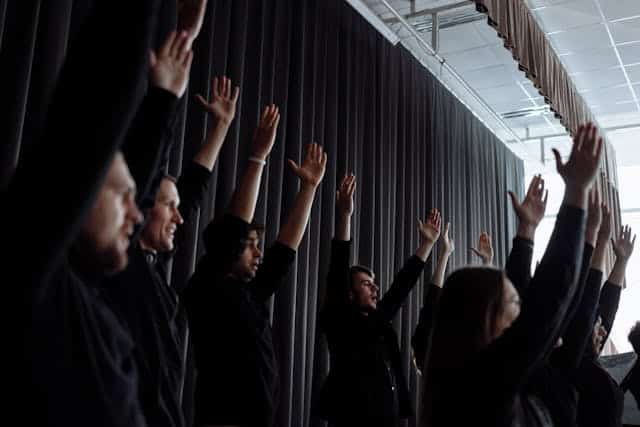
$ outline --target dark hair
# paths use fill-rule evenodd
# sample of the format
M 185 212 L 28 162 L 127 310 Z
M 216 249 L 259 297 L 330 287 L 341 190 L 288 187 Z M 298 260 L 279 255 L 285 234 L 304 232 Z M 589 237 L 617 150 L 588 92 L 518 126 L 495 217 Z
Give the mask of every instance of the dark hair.
M 430 420 L 433 401 L 433 392 L 439 389 L 443 381 L 447 381 L 447 377 L 462 366 L 479 351 L 491 342 L 494 329 L 502 307 L 504 275 L 502 271 L 493 268 L 481 267 L 469 267 L 460 269 L 451 274 L 445 282 L 439 302 L 430 349 L 423 366 L 426 367 L 423 379 L 424 383 L 423 414 L 425 420 Z
M 373 278 L 375 278 L 375 273 L 368 267 L 361 265 L 354 265 L 350 267 L 350 284 L 352 288 L 354 284 L 353 277 L 356 273 L 363 273 L 368 275 Z
M 634 350 L 640 357 L 640 321 L 638 321 L 632 328 L 628 336 L 629 341 L 634 349 Z
M 204 245 L 207 251 L 206 255 L 211 263 L 221 267 L 217 269 L 217 273 L 221 274 L 224 278 L 231 270 L 233 264 L 237 262 L 246 247 L 248 238 L 251 231 L 255 231 L 259 237 L 264 233 L 265 227 L 261 223 L 253 222 L 244 226 L 244 237 L 239 240 L 229 237 L 229 233 L 237 233 L 237 228 L 230 229 L 226 224 L 226 219 L 223 217 L 216 220 L 206 228 L 202 236 Z M 234 242 L 229 246 L 221 247 L 218 241 L 223 241 Z

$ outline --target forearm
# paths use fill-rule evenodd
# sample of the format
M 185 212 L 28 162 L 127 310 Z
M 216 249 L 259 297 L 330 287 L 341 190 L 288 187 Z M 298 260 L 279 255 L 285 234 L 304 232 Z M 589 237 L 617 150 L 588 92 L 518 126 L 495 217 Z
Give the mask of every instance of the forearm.
M 449 258 L 451 254 L 442 254 L 439 258 L 437 263 L 436 268 L 432 277 L 432 283 L 441 289 L 443 287 L 444 279 Z
M 564 195 L 562 204 L 586 210 L 587 207 L 588 193 L 587 189 L 580 187 L 573 187 L 567 186 Z
M 170 92 L 160 88 L 151 86 L 145 97 L 128 132 L 123 148 L 123 152 L 131 174 L 137 186 L 136 202 L 143 210 L 152 207 L 155 202 L 155 194 L 159 185 L 169 158 L 173 133 L 173 127 L 178 98 Z
M 246 169 L 237 188 L 234 192 L 231 203 L 230 209 L 230 213 L 248 223 L 252 222 L 254 216 L 261 179 L 264 165 L 253 161 L 248 161 Z
M 628 261 L 628 259 L 618 257 L 615 262 L 614 266 L 608 278 L 608 282 L 617 286 L 622 287 L 624 281 L 626 268 Z
M 424 262 L 426 262 L 427 259 L 430 254 L 432 249 L 435 242 L 427 241 L 428 240 L 423 240 L 418 248 L 414 254 Z
M 285 223 L 281 228 L 278 236 L 277 241 L 293 250 L 297 250 L 305 231 L 307 225 L 316 191 L 316 187 L 311 185 L 303 184 L 302 185 L 294 201 L 293 206 Z
M 351 236 L 351 215 L 339 212 L 336 215 L 335 234 L 334 239 L 344 241 L 349 241 Z
M 592 256 L 591 263 L 591 268 L 600 272 L 604 272 L 605 268 L 606 250 L 607 248 L 606 241 L 604 242 L 598 241 Z
M 531 263 L 533 255 L 534 244 L 533 240 L 531 240 L 518 234 L 513 240 L 513 245 L 508 257 L 505 267 L 505 271 L 508 277 L 521 295 L 525 292 L 531 279 Z
M 535 225 L 523 222 L 518 223 L 517 236 L 519 237 L 530 241 L 534 241 L 535 233 L 537 226 Z
M 215 124 L 209 131 L 205 142 L 193 159 L 193 161 L 212 171 L 217 160 L 222 146 L 227 134 L 230 124 L 222 120 L 216 120 Z

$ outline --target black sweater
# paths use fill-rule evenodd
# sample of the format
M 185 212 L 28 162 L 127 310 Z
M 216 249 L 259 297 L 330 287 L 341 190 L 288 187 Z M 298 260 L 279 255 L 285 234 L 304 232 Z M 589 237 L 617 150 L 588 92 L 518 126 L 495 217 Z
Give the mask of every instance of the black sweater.
M 338 422 L 350 421 L 366 425 L 385 425 L 385 421 L 393 422 L 393 414 L 389 414 L 390 406 L 396 398 L 400 418 L 405 418 L 413 415 L 413 406 L 409 395 L 396 333 L 390 323 L 417 282 L 424 269 L 424 262 L 415 256 L 410 257 L 404 266 L 398 273 L 388 291 L 379 302 L 376 310 L 366 315 L 351 304 L 347 296 L 350 285 L 350 241 L 341 241 L 334 239 L 332 243 L 331 261 L 327 283 L 327 295 L 320 319 L 321 327 L 327 338 L 330 356 L 330 372 L 323 386 L 320 405 L 321 416 L 331 421 Z
M 599 362 L 598 356 L 590 346 L 582 359 L 575 381 L 580 395 L 578 411 L 578 426 L 583 427 L 618 427 L 622 425 L 622 418 L 624 406 L 624 394 L 616 382 Z M 620 298 L 620 287 L 607 281 L 599 294 L 599 302 L 597 306 L 597 314 L 601 316 L 603 325 L 607 330 L 607 336 L 614 322 Z M 596 313 L 592 308 L 590 331 L 593 331 L 593 323 Z
M 231 425 L 265 427 L 273 426 L 279 399 L 279 372 L 269 318 L 268 301 L 283 282 L 295 257 L 295 250 L 277 242 L 267 250 L 254 279 L 248 283 L 240 282 L 227 276 L 230 269 L 223 256 L 215 256 L 223 251 L 241 249 L 249 232 L 249 224 L 236 217 L 229 215 L 220 220 L 212 222 L 205 231 L 205 245 L 207 253 L 198 264 L 185 292 L 185 299 L 196 357 L 197 376 L 195 398 L 196 423 L 207 425 Z

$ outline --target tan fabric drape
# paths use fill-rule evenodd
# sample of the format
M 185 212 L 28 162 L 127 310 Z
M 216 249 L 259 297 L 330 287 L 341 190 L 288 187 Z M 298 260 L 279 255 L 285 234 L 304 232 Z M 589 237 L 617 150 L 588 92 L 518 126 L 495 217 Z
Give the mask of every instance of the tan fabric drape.
M 575 134 L 580 124 L 595 120 L 593 114 L 581 96 L 560 59 L 555 52 L 524 0 L 474 0 L 478 10 L 487 14 L 489 23 L 504 41 L 504 46 L 511 51 L 520 68 L 531 81 L 570 134 Z M 615 152 L 611 144 L 605 140 L 605 145 L 601 167 L 602 172 L 597 180 L 597 187 L 603 200 L 607 202 L 612 212 L 614 230 L 619 230 L 622 225 L 620 203 L 617 185 L 617 170 Z M 607 271 L 611 268 L 614 260 L 612 250 L 607 259 Z
M 474 0 L 479 10 L 487 14 L 490 25 L 496 29 L 500 37 L 504 39 L 505 47 L 511 50 L 514 58 L 556 114 L 561 122 L 571 133 L 575 132 L 580 124 L 593 120 L 593 115 L 575 87 L 561 61 L 554 51 L 544 32 L 538 25 L 532 13 L 523 0 Z

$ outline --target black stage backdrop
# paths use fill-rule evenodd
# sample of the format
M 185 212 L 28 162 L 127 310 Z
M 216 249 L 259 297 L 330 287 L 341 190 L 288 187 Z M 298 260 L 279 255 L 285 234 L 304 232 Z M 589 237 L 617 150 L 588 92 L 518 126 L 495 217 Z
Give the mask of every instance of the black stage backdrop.
M 318 328 L 317 317 L 323 298 L 333 224 L 336 183 L 346 171 L 357 174 L 358 187 L 353 229 L 354 260 L 373 268 L 384 293 L 395 272 L 418 245 L 417 218 L 425 218 L 431 206 L 440 208 L 451 229 L 457 248 L 449 268 L 475 262 L 468 248 L 476 243 L 480 231 L 492 233 L 497 265 L 503 265 L 515 230 L 514 215 L 508 204 L 507 189 L 523 193 L 523 165 L 471 112 L 442 86 L 403 46 L 393 46 L 342 0 L 210 0 L 204 26 L 195 46 L 195 56 L 189 89 L 182 108 L 170 170 L 174 175 L 195 154 L 206 132 L 207 119 L 195 102 L 195 93 L 208 94 L 212 76 L 225 74 L 242 87 L 237 115 L 219 159 L 199 221 L 184 227 L 179 236 L 179 249 L 173 262 L 172 280 L 186 281 L 201 253 L 196 237 L 211 218 L 223 211 L 249 154 L 249 144 L 262 105 L 273 102 L 280 106 L 282 115 L 276 144 L 265 169 L 256 220 L 266 224 L 266 242 L 272 242 L 297 190 L 297 180 L 286 168 L 286 158 L 299 159 L 307 142 L 321 142 L 330 156 L 325 179 L 317 195 L 308 230 L 288 280 L 273 300 L 273 327 L 281 367 L 282 397 L 278 426 L 303 426 L 320 424 L 313 416 L 314 401 L 328 368 L 327 348 Z M 0 186 L 5 186 L 16 163 L 38 137 L 67 47 L 81 28 L 87 0 L 25 1 L 0 0 L 1 121 Z M 394 322 L 398 332 L 410 386 L 417 396 L 417 376 L 410 362 L 410 339 L 422 301 L 424 282 L 429 281 L 430 267 Z M 87 93 L 87 108 L 99 101 Z M 104 54 L 118 56 L 117 47 Z

